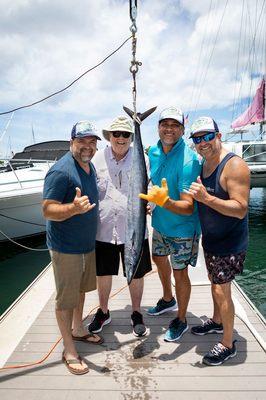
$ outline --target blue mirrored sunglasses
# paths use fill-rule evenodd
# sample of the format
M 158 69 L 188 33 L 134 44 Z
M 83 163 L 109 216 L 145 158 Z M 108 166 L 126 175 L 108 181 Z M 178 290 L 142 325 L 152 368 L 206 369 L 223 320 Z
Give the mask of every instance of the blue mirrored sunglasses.
M 198 144 L 202 142 L 203 141 L 208 142 L 214 139 L 216 135 L 216 133 L 214 132 L 209 132 L 211 133 L 207 133 L 201 136 L 196 137 L 192 137 L 193 142 L 194 144 Z

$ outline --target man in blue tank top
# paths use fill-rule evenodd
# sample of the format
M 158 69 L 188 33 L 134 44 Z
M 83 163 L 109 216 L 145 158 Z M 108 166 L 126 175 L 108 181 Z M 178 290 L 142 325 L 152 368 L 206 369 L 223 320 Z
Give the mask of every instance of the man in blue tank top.
M 80 341 L 97 344 L 102 343 L 102 338 L 85 330 L 82 321 L 82 316 L 85 297 L 85 292 L 96 290 L 95 244 L 98 208 L 98 192 L 94 168 L 90 161 L 96 151 L 97 140 L 101 140 L 97 135 L 94 127 L 89 121 L 82 121 L 74 125 L 71 135 L 70 151 L 57 162 L 48 172 L 45 178 L 43 194 L 43 212 L 47 222 L 47 245 L 50 251 L 51 258 L 54 272 L 56 288 L 56 316 L 58 325 L 63 338 L 64 348 L 62 359 L 70 372 L 77 375 L 86 374 L 89 370 L 87 364 L 78 354 L 75 346 L 74 341 Z
M 171 321 L 164 338 L 165 342 L 176 341 L 188 330 L 186 315 L 191 289 L 190 280 L 188 274 L 188 265 L 195 266 L 197 260 L 200 226 L 197 211 L 194 206 L 193 198 L 185 192 L 200 173 L 201 167 L 197 154 L 187 146 L 182 137 L 184 133 L 184 116 L 181 110 L 175 107 L 170 107 L 160 112 L 158 129 L 160 139 L 156 145 L 151 147 L 148 154 L 150 162 L 151 180 L 154 186 L 146 196 L 141 193 L 140 197 L 156 204 L 152 214 L 152 224 L 153 228 L 152 249 L 153 259 L 157 267 L 163 290 L 163 296 L 154 307 L 149 308 L 148 314 L 155 316 L 177 308 L 176 301 L 172 294 L 171 276 L 172 268 L 175 281 L 175 288 L 178 307 L 176 318 Z M 168 257 L 170 256 L 171 265 Z
M 204 335 L 208 333 L 223 333 L 222 341 L 216 344 L 203 358 L 203 363 L 210 365 L 219 365 L 236 355 L 236 347 L 233 341 L 234 307 L 231 295 L 231 282 L 237 274 L 242 273 L 248 242 L 248 223 L 247 216 L 250 186 L 250 176 L 249 169 L 244 160 L 234 154 L 229 152 L 221 144 L 221 134 L 215 121 L 209 117 L 201 117 L 192 124 L 191 136 L 197 151 L 203 158 L 203 169 L 201 175 L 190 187 L 189 192 L 198 203 L 198 207 L 202 231 L 202 243 L 206 264 L 211 285 L 214 309 L 213 317 L 199 326 L 194 326 L 190 331 L 196 335 Z

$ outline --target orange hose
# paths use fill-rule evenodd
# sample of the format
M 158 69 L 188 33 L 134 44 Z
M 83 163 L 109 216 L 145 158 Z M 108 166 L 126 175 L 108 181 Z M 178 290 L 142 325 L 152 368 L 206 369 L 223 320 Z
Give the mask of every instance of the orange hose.
M 52 346 L 45 356 L 39 360 L 29 363 L 17 365 L 11 365 L 0 368 L 0 372 L 4 370 L 15 369 L 30 367 L 41 364 L 47 359 L 48 359 L 50 355 L 62 339 L 61 335 Z M 129 285 L 124 285 L 115 292 L 108 298 L 111 299 L 125 289 Z M 87 315 L 83 320 L 84 321 L 93 311 L 99 307 L 99 304 L 91 309 Z M 145 277 L 149 276 L 158 271 L 152 271 L 145 275 Z

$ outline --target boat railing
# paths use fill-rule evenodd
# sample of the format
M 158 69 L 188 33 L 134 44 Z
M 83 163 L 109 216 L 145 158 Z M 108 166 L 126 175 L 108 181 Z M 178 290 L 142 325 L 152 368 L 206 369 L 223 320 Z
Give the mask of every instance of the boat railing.
M 23 188 L 22 182 L 21 181 L 16 171 L 19 170 L 36 166 L 35 164 L 46 164 L 47 166 L 47 170 L 54 164 L 56 160 L 55 161 L 49 160 L 31 159 L 33 158 L 27 159 L 13 159 L 15 158 L 9 159 L 1 158 L 1 162 L 5 165 L 1 166 L 0 167 L 0 173 L 8 172 L 12 172 L 21 188 Z

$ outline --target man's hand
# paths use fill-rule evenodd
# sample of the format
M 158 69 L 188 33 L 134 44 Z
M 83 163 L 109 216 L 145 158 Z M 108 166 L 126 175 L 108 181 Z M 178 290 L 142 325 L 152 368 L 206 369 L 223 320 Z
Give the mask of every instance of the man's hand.
M 138 194 L 140 198 L 156 204 L 157 205 L 161 207 L 163 207 L 166 202 L 169 198 L 168 193 L 168 189 L 167 182 L 165 178 L 163 178 L 161 183 L 161 187 L 160 187 L 156 185 L 151 188 L 151 190 L 149 190 L 147 195 L 142 193 Z
M 197 182 L 193 182 L 190 187 L 188 191 L 186 191 L 186 193 L 191 194 L 195 200 L 200 202 L 205 203 L 210 196 L 207 191 L 205 187 L 202 183 L 200 177 L 198 177 L 197 180 Z
M 91 204 L 90 203 L 88 196 L 81 196 L 81 192 L 80 188 L 76 187 L 76 195 L 73 201 L 74 210 L 75 214 L 83 214 L 89 211 L 93 208 L 94 208 L 96 204 L 95 203 Z

